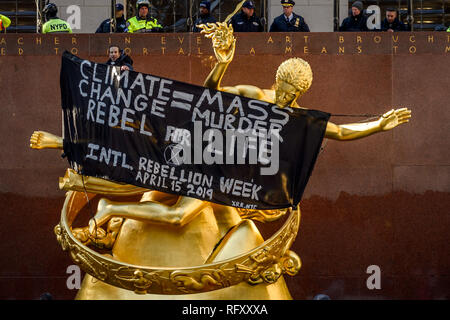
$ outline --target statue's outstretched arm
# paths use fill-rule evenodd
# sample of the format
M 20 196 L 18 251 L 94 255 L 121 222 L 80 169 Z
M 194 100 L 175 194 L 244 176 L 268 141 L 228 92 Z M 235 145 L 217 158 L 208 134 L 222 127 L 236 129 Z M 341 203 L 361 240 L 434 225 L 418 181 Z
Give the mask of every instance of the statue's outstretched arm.
M 55 149 L 63 149 L 63 138 L 47 132 L 45 131 L 34 131 L 31 137 L 30 138 L 30 147 L 34 149 L 48 149 L 46 148 Z
M 180 196 L 175 205 L 168 205 L 157 202 L 147 201 L 137 203 L 133 202 L 128 203 L 120 202 L 113 202 L 103 198 L 99 202 L 97 212 L 94 218 L 89 221 L 89 231 L 94 234 L 96 228 L 104 224 L 112 217 L 129 218 L 142 221 L 160 224 L 165 224 L 175 226 L 184 226 L 194 219 L 209 203 L 201 200 L 183 196 Z
M 199 28 L 204 29 L 200 32 L 205 34 L 205 37 L 212 39 L 213 49 L 217 60 L 216 64 L 204 82 L 204 86 L 212 89 L 221 90 L 220 84 L 222 79 L 229 64 L 233 60 L 235 49 L 235 43 L 236 41 L 233 35 L 233 28 L 225 22 L 219 22 L 217 23 L 210 23 L 199 25 Z
M 59 179 L 59 187 L 63 190 L 70 190 L 84 192 L 84 191 L 98 194 L 119 195 L 133 195 L 142 194 L 150 190 L 127 184 L 118 183 L 99 178 L 85 176 L 81 176 L 72 169 L 67 169 L 65 176 Z M 30 139 L 30 147 L 34 149 L 63 149 L 63 138 L 47 132 L 45 131 L 34 131 Z
M 353 140 L 365 137 L 375 133 L 390 130 L 401 124 L 408 122 L 411 117 L 411 111 L 406 108 L 393 109 L 385 113 L 377 120 L 369 122 L 337 125 L 329 121 L 326 128 L 325 137 L 328 138 L 338 140 Z

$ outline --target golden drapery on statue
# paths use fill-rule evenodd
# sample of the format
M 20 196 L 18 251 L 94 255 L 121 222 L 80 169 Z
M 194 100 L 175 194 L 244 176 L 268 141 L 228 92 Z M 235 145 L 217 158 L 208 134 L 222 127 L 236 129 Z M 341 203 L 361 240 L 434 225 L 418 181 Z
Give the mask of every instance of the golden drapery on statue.
M 291 299 L 290 295 L 282 274 L 296 275 L 301 266 L 300 258 L 293 252 L 289 250 L 296 237 L 300 221 L 300 210 L 285 209 L 264 211 L 234 208 L 183 196 L 173 195 L 91 177 L 84 177 L 69 169 L 60 181 L 60 188 L 68 191 L 60 223 L 54 228 L 57 238 L 63 249 L 68 251 L 73 259 L 87 274 L 77 295 L 77 299 Z M 272 89 L 262 89 L 251 85 L 221 86 L 221 81 L 234 56 L 236 42 L 232 28 L 226 22 L 200 26 L 206 37 L 211 38 L 217 62 L 203 86 L 277 104 L 280 107 L 298 107 L 296 100 L 308 90 L 312 82 L 312 70 L 307 62 L 299 58 L 288 59 L 279 66 Z M 353 140 L 391 129 L 409 120 L 412 112 L 406 108 L 388 111 L 376 121 L 338 125 L 328 122 L 324 137 L 337 140 Z M 30 140 L 33 149 L 53 148 L 63 149 L 63 139 L 44 131 L 35 131 Z M 265 242 L 252 220 L 270 222 L 287 216 L 282 228 Z M 71 225 L 88 202 L 97 204 L 96 214 L 85 227 L 76 228 Z

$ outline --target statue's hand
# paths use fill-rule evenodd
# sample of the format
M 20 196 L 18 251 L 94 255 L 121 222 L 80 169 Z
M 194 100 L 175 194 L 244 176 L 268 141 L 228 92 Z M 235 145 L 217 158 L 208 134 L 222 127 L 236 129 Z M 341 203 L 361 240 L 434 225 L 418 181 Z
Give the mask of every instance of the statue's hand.
M 236 41 L 233 35 L 233 30 L 232 26 L 224 22 L 219 22 L 217 23 L 210 23 L 204 24 L 197 26 L 201 29 L 201 33 L 205 34 L 205 37 L 212 39 L 213 48 L 217 59 L 220 63 L 229 63 L 233 59 L 235 50 L 235 43 Z
M 410 110 L 406 108 L 401 108 L 395 110 L 393 109 L 385 113 L 380 119 L 380 128 L 383 132 L 384 131 L 390 130 L 401 124 L 408 122 L 411 117 L 411 110 Z
M 47 132 L 43 131 L 34 131 L 31 137 L 30 138 L 30 147 L 34 149 L 56 148 L 58 148 L 56 149 L 62 148 L 62 138 Z

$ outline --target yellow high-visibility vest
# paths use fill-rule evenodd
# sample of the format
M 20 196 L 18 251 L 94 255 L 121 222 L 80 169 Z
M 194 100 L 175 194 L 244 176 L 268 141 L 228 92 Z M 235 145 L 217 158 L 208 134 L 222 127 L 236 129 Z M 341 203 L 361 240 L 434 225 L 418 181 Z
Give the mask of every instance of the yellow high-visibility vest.
M 43 33 L 72 33 L 72 31 L 70 25 L 65 21 L 58 18 L 53 18 L 46 22 L 43 26 Z
M 151 32 L 152 30 L 153 29 L 158 28 L 162 28 L 162 27 L 155 18 L 145 19 L 139 19 L 135 16 L 127 20 L 128 28 L 128 32 L 130 33 L 134 33 Z
M 10 26 L 11 22 L 11 20 L 7 17 L 3 15 L 0 14 L 0 31 L 3 31 Z

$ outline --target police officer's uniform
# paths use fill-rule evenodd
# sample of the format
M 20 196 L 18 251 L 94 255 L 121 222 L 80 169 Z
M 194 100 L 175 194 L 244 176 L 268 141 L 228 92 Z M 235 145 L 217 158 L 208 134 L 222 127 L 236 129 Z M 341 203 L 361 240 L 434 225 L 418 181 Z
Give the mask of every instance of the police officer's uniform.
M 275 18 L 270 28 L 269 32 L 311 32 L 303 17 L 292 12 L 292 14 L 289 19 L 283 14 Z M 281 3 L 284 6 L 294 6 L 295 2 L 291 0 L 282 0 Z
M 53 3 L 48 3 L 44 8 L 42 12 L 45 16 L 47 22 L 43 24 L 42 31 L 44 33 L 72 33 L 72 30 L 69 24 L 65 21 L 57 17 L 57 13 L 58 11 L 57 6 Z
M 0 32 L 4 31 L 5 30 L 10 26 L 11 22 L 11 20 L 7 17 L 3 15 L 0 14 Z
M 242 11 L 231 18 L 231 22 L 234 32 L 263 32 L 263 26 L 259 18 L 255 15 L 255 11 L 250 18 Z M 250 9 L 255 9 L 253 1 L 247 1 L 241 6 Z
M 43 25 L 43 33 L 72 33 L 72 30 L 69 24 L 65 21 L 56 17 L 52 18 Z
M 154 17 L 148 16 L 144 19 L 140 19 L 142 18 L 135 16 L 127 20 L 128 29 L 128 33 L 135 33 L 156 32 L 160 32 L 162 31 L 162 27 Z
M 158 32 L 162 32 L 162 26 L 158 22 L 156 18 L 154 18 L 149 14 L 144 18 L 139 18 L 139 9 L 143 6 L 149 7 L 149 2 L 146 0 L 138 0 L 136 6 L 138 11 L 137 15 L 127 20 L 127 27 L 129 33 L 137 33 Z

